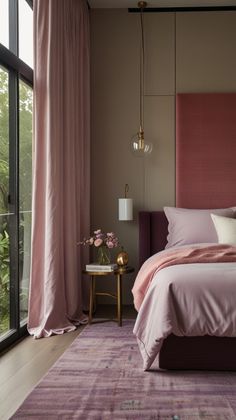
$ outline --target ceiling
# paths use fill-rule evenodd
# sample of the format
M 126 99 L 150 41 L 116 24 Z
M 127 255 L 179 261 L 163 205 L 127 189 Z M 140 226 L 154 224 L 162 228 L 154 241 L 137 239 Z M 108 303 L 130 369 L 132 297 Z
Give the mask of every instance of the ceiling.
M 236 0 L 147 0 L 147 7 L 180 7 L 213 6 L 236 6 Z M 87 0 L 91 8 L 136 8 L 139 0 Z

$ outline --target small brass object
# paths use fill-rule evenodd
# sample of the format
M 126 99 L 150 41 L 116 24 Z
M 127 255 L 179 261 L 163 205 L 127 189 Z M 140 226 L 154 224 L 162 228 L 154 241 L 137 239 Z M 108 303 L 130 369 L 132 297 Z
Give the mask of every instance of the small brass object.
M 118 266 L 124 267 L 125 266 L 128 264 L 128 254 L 122 247 L 122 251 L 117 255 L 116 263 L 117 261 Z
M 138 3 L 138 7 L 142 9 L 146 7 L 147 6 L 147 2 L 145 1 L 139 1 Z

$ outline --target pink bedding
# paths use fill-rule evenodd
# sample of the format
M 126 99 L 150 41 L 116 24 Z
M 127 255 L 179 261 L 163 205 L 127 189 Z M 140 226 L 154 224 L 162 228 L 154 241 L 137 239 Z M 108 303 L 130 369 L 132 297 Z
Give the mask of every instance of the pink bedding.
M 156 254 L 145 262 L 141 268 L 136 278 L 132 291 L 134 298 L 134 305 L 137 311 L 139 310 L 145 295 L 149 287 L 155 273 L 166 267 L 174 265 L 196 263 L 226 262 L 236 262 L 236 247 L 225 245 L 220 245 L 198 245 L 172 249 L 167 251 Z
M 133 289 L 135 304 L 139 311 L 134 329 L 143 359 L 145 371 L 150 367 L 160 351 L 163 340 L 172 333 L 178 336 L 193 336 L 210 335 L 231 337 L 236 335 L 236 247 L 225 245 L 216 245 L 202 244 L 195 246 L 165 250 L 151 257 L 145 262 L 137 276 Z

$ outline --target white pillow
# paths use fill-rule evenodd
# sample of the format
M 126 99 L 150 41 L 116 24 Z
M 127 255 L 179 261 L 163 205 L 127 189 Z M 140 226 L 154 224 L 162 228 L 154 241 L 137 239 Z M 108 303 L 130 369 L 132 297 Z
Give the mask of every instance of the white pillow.
M 219 243 L 234 245 L 236 245 L 236 219 L 221 216 L 213 214 L 211 214 L 211 217 L 213 221 L 217 234 Z

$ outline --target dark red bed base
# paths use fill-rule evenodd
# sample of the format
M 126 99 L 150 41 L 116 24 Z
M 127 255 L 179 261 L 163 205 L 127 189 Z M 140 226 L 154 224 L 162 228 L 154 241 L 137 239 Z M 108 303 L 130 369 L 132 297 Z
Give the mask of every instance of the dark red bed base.
M 159 362 L 160 368 L 167 369 L 190 369 L 213 370 L 236 370 L 236 338 L 223 338 L 207 336 L 199 337 L 178 337 L 174 335 L 170 335 L 164 342 L 159 358 Z M 139 259 L 140 265 L 150 256 L 161 250 L 165 247 L 168 230 L 168 223 L 163 211 L 149 212 L 145 211 L 139 213 Z

